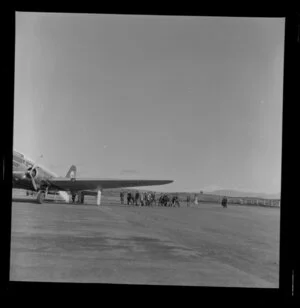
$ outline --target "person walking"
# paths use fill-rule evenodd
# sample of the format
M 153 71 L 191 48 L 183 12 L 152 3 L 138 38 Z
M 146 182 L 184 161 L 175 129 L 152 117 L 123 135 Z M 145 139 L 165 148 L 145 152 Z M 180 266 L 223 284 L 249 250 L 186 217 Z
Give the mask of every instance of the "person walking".
M 225 195 L 222 200 L 222 204 L 223 208 L 227 208 L 227 205 L 228 201 Z

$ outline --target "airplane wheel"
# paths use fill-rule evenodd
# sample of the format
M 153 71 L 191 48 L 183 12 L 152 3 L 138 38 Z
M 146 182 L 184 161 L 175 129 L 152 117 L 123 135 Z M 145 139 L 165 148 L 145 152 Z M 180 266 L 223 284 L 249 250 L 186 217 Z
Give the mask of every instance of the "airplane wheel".
M 44 191 L 40 191 L 37 196 L 37 200 L 39 204 L 42 204 L 44 202 L 45 196 L 45 192 Z

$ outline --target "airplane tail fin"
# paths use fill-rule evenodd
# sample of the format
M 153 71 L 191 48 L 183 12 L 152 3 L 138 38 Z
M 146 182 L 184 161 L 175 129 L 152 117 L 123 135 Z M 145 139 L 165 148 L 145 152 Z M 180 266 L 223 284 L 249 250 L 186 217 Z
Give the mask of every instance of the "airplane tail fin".
M 75 165 L 72 165 L 66 175 L 66 178 L 76 178 L 76 173 L 77 169 Z

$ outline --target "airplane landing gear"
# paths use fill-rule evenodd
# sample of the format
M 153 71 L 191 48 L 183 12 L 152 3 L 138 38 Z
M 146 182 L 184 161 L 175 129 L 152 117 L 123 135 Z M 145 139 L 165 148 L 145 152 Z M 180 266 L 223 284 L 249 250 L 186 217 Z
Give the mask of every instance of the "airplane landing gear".
M 37 202 L 41 204 L 44 203 L 45 198 L 47 198 L 48 192 L 48 187 L 44 187 L 38 191 L 37 194 Z
M 39 191 L 37 195 L 37 202 L 40 204 L 44 203 L 45 197 L 45 191 Z
M 84 194 L 79 192 L 78 195 L 78 202 L 79 204 L 83 204 L 84 202 Z

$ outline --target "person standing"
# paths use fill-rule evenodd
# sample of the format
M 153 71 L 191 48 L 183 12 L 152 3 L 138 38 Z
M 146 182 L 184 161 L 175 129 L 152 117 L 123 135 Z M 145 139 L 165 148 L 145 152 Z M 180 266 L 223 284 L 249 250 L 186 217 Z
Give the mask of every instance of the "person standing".
M 127 194 L 127 205 L 129 205 L 131 201 L 131 194 L 129 191 Z
M 135 195 L 135 204 L 137 207 L 140 197 L 140 195 L 138 191 L 137 191 Z
M 197 205 L 198 205 L 198 197 L 199 196 L 195 195 L 194 200 L 194 204 Z
M 171 203 L 173 207 L 175 207 L 176 197 L 174 194 L 171 199 Z
M 156 205 L 156 197 L 155 192 L 152 192 L 152 202 L 155 207 Z
M 120 193 L 120 198 L 121 204 L 124 204 L 124 193 L 122 190 Z
M 131 202 L 133 206 L 135 202 L 133 201 L 135 201 L 134 198 L 134 192 L 132 192 L 131 195 Z
M 176 193 L 175 200 L 175 204 L 178 206 L 176 207 L 180 207 L 179 197 Z
M 187 200 L 187 205 L 189 208 L 190 204 L 190 195 L 188 193 L 187 198 L 186 202 Z
M 222 200 L 222 204 L 223 208 L 227 208 L 227 205 L 228 201 L 225 195 Z
M 146 206 L 150 205 L 148 203 L 148 196 L 146 192 L 144 192 L 144 205 Z

